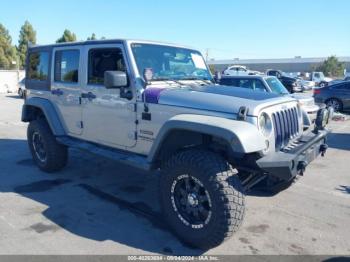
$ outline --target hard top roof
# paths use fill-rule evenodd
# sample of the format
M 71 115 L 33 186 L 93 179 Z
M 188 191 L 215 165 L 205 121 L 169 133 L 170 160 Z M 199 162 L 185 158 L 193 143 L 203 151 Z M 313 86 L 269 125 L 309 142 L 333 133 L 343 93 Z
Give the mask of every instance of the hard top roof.
M 127 43 L 125 44 L 133 43 L 152 44 L 159 45 L 172 46 L 189 49 L 195 50 L 194 48 L 177 44 L 164 42 L 156 41 L 145 40 L 129 39 L 124 39 L 120 38 L 122 39 L 114 39 L 92 40 L 82 41 L 72 42 L 58 43 L 46 45 L 29 45 L 30 50 L 31 49 L 48 49 L 58 47 L 75 46 L 92 45 L 96 45 L 122 43 Z

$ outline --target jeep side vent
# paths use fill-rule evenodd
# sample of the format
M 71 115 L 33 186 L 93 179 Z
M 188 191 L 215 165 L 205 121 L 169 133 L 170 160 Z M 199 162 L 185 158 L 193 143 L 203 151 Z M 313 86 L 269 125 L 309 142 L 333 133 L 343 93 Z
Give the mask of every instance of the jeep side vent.
M 239 109 L 238 113 L 237 120 L 240 120 L 245 121 L 247 117 L 248 112 L 248 108 L 244 106 L 241 106 Z

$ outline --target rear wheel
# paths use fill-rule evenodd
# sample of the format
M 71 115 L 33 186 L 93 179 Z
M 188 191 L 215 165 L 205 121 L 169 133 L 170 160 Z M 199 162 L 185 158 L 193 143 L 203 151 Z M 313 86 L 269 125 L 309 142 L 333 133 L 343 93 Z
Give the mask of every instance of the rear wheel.
M 23 90 L 21 88 L 18 90 L 18 94 L 20 98 L 23 98 L 24 96 Z
M 38 167 L 42 170 L 46 172 L 53 172 L 61 170 L 65 166 L 67 162 L 68 152 L 67 147 L 58 143 L 57 142 L 54 135 L 53 135 L 49 126 L 44 119 L 39 119 L 30 122 L 27 132 L 28 144 L 34 160 Z
M 160 182 L 161 202 L 161 206 L 166 219 L 174 232 L 182 241 L 190 245 L 198 248 L 207 249 L 214 247 L 220 244 L 230 237 L 236 231 L 237 231 L 243 220 L 245 208 L 243 190 L 239 178 L 230 165 L 222 158 L 218 155 L 209 151 L 195 149 L 181 152 L 173 156 L 165 163 Z
M 319 87 L 324 88 L 322 87 L 326 87 L 327 83 L 326 85 L 326 82 L 320 82 Z
M 343 106 L 342 102 L 339 99 L 333 98 L 326 100 L 326 104 L 328 107 L 332 107 L 336 113 L 337 112 L 342 111 L 343 107 Z

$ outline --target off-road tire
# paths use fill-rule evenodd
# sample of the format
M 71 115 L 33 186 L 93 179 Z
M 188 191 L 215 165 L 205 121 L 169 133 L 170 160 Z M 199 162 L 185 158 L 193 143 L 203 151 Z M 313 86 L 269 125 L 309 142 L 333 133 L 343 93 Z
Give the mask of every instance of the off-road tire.
M 27 133 L 27 138 L 30 150 L 34 161 L 39 168 L 44 171 L 50 173 L 58 171 L 65 167 L 67 163 L 68 156 L 68 152 L 67 147 L 58 143 L 57 142 L 48 124 L 45 119 L 36 119 L 38 120 L 31 121 L 28 126 Z M 34 148 L 33 141 L 33 134 L 36 133 L 40 135 L 42 139 L 43 146 L 46 153 L 46 161 L 41 161 L 37 155 Z
M 205 250 L 212 248 L 219 245 L 226 240 L 231 237 L 232 234 L 238 230 L 243 220 L 245 211 L 245 206 L 243 189 L 237 173 L 221 156 L 210 151 L 197 149 L 192 149 L 178 153 L 173 156 L 162 166 L 160 182 L 160 198 L 162 211 L 168 224 L 176 235 L 187 245 Z M 199 180 L 210 195 L 212 213 L 209 222 L 201 228 L 194 228 L 190 225 L 186 225 L 180 218 L 178 213 L 173 206 L 172 196 L 173 185 L 184 173 Z

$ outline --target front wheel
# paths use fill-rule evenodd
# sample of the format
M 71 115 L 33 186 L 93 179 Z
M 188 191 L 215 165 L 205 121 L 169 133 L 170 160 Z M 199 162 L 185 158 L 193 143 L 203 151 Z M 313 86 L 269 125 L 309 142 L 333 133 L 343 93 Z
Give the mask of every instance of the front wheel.
M 172 157 L 165 163 L 160 180 L 161 202 L 162 211 L 167 221 L 174 232 L 181 240 L 191 246 L 203 249 L 207 249 L 212 248 L 220 244 L 230 237 L 240 226 L 243 220 L 245 210 L 244 195 L 240 181 L 237 175 L 232 168 L 223 158 L 216 154 L 209 151 L 193 149 L 181 152 Z

